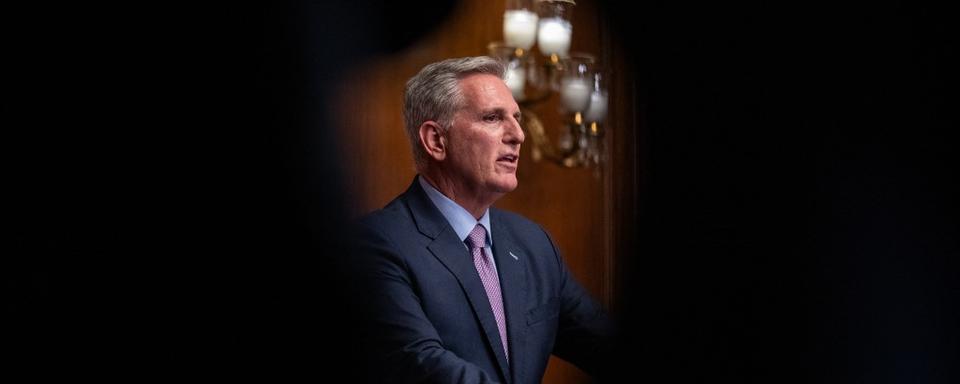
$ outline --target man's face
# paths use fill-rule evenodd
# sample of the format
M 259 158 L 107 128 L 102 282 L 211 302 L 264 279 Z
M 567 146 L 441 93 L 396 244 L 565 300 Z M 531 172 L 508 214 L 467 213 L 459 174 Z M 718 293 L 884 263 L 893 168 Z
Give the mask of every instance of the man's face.
M 465 106 L 454 114 L 452 126 L 447 134 L 448 146 L 449 175 L 469 191 L 480 196 L 492 196 L 496 198 L 515 189 L 517 185 L 516 173 L 518 165 L 520 146 L 524 139 L 524 134 L 519 124 L 520 110 L 511 93 L 501 78 L 489 74 L 473 74 L 459 80 L 465 101 Z

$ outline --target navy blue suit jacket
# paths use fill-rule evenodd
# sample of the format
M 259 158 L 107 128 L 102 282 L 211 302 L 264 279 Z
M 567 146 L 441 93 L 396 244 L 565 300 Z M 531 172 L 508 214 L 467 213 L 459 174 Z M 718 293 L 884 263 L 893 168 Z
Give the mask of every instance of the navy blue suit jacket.
M 505 311 L 509 346 L 509 362 L 504 353 L 492 311 L 468 249 L 415 179 L 409 189 L 381 210 L 372 213 L 361 220 L 359 241 L 350 261 L 361 269 L 354 273 L 365 341 L 371 367 L 370 376 L 386 382 L 471 383 L 539 383 L 552 353 L 596 375 L 608 356 L 611 326 L 601 308 L 571 276 L 548 234 L 538 225 L 516 214 L 492 208 L 490 212 L 493 253 L 499 274 Z

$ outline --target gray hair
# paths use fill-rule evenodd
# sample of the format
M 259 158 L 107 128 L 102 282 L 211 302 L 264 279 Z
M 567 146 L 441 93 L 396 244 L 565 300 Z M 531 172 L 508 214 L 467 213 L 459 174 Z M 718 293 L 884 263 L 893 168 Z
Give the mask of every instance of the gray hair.
M 419 128 L 424 122 L 432 120 L 437 122 L 445 132 L 451 128 L 455 113 L 464 106 L 465 101 L 458 81 L 470 74 L 480 73 L 496 75 L 502 79 L 505 73 L 505 66 L 498 60 L 485 56 L 448 59 L 427 65 L 406 83 L 403 108 L 405 128 L 412 147 L 413 155 L 418 171 L 421 171 L 426 164 L 427 156 L 419 141 Z

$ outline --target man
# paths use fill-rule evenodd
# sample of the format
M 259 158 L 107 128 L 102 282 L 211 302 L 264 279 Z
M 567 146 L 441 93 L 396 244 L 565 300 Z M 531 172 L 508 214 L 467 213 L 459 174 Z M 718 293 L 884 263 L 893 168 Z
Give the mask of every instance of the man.
M 540 226 L 520 216 L 490 207 L 496 200 L 517 187 L 516 172 L 524 134 L 520 127 L 521 113 L 503 79 L 504 66 L 489 57 L 470 57 L 429 64 L 407 83 L 404 101 L 404 119 L 419 174 L 407 191 L 386 206 L 361 220 L 358 253 L 351 254 L 351 262 L 358 266 L 356 291 L 366 345 L 372 353 L 370 374 L 377 381 L 447 383 L 540 383 L 550 355 L 555 354 L 597 376 L 609 350 L 610 327 L 608 318 L 569 273 L 550 237 Z

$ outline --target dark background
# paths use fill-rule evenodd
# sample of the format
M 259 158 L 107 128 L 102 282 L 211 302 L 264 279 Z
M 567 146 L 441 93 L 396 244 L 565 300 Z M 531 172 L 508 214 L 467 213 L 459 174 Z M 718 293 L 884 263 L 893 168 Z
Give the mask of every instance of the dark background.
M 351 369 L 349 321 L 335 309 L 349 301 L 336 295 L 340 281 L 328 256 L 343 253 L 339 155 L 324 115 L 325 86 L 344 68 L 377 54 L 405 47 L 451 8 L 446 1 L 417 5 L 356 1 L 281 4 L 262 7 L 174 5 L 6 5 L 2 13 L 7 62 L 4 85 L 5 152 L 8 166 L 8 251 L 4 254 L 3 349 L 12 365 L 38 376 L 79 375 L 124 378 L 195 375 L 214 378 L 307 376 L 320 379 Z M 942 4 L 721 2 L 701 4 L 667 2 L 603 3 L 634 65 L 641 123 L 636 132 L 638 151 L 637 241 L 634 255 L 625 255 L 622 318 L 626 335 L 620 366 L 631 381 L 682 382 L 957 382 L 960 357 L 956 164 L 956 25 Z
M 435 7 L 427 11 L 376 1 L 290 2 L 261 6 L 173 4 L 5 6 L 2 22 L 13 53 L 5 55 L 13 65 L 6 74 L 5 130 L 14 135 L 4 142 L 14 178 L 9 179 L 13 251 L 5 252 L 3 349 L 12 367 L 37 377 L 186 378 L 286 380 L 306 376 L 314 380 L 355 374 L 350 346 L 356 336 L 342 310 L 347 302 L 332 257 L 344 253 L 341 160 L 324 107 L 328 88 L 343 70 L 373 55 L 401 48 L 427 29 L 393 24 L 416 17 L 440 17 L 447 8 Z
M 680 2 L 643 1 L 635 11 L 620 2 L 609 4 L 621 35 L 633 33 L 627 44 L 637 71 L 643 122 L 637 138 L 640 166 L 637 259 L 626 275 L 630 342 L 624 353 L 628 373 L 638 381 L 668 382 L 947 383 L 960 381 L 960 265 L 958 221 L 957 88 L 957 24 L 943 4 L 924 2 L 712 2 L 693 5 Z

